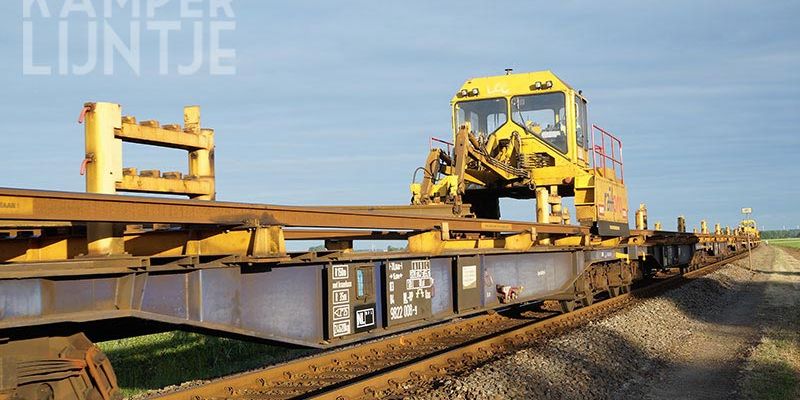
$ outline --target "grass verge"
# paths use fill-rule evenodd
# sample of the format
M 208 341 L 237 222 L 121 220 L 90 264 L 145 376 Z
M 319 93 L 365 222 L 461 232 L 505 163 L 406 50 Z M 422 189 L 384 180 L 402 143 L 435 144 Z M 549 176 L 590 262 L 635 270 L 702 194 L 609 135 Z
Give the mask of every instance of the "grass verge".
M 175 331 L 97 343 L 110 359 L 124 396 L 129 397 L 165 387 L 195 380 L 205 380 L 261 367 L 309 354 L 314 351 L 307 349 L 294 349 L 265 344 L 255 343 L 185 332 Z
M 782 255 L 776 259 L 784 268 L 772 268 L 780 275 L 772 275 L 765 281 L 764 300 L 758 307 L 758 313 L 763 319 L 760 339 L 747 358 L 740 383 L 742 397 L 748 399 L 800 399 L 800 290 L 800 277 L 796 276 L 800 272 L 795 268 L 785 268 L 792 263 Z M 793 249 L 775 251 L 785 252 L 787 256 L 800 251 Z
M 749 359 L 745 368 L 747 373 L 744 383 L 743 397 L 750 399 L 770 399 L 774 400 L 785 399 L 800 399 L 800 335 L 796 330 L 782 329 L 768 329 L 760 342 L 754 350 Z
M 779 246 L 795 248 L 800 249 L 800 238 L 790 238 L 788 239 L 769 239 L 768 241 L 770 245 L 774 245 Z

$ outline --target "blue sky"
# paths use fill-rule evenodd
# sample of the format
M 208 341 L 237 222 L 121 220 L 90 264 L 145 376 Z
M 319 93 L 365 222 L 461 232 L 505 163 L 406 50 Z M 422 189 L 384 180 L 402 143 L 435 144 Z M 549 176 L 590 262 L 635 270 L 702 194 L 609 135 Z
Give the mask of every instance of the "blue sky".
M 111 19 L 103 19 L 101 0 L 92 0 L 99 14 L 95 19 L 76 11 L 61 19 L 57 18 L 65 0 L 45 0 L 53 16 L 44 19 L 36 10 L 29 19 L 23 18 L 23 0 L 0 4 L 0 72 L 0 131 L 3 137 L 0 186 L 82 191 L 85 185 L 77 170 L 83 155 L 83 132 L 75 119 L 84 101 L 110 101 L 122 104 L 124 113 L 168 123 L 180 121 L 184 104 L 202 105 L 204 125 L 216 129 L 218 198 L 222 200 L 286 204 L 406 204 L 412 171 L 425 160 L 429 136 L 450 137 L 449 98 L 469 77 L 500 74 L 507 66 L 519 71 L 550 69 L 588 96 L 590 121 L 614 132 L 624 140 L 625 168 L 632 210 L 640 202 L 647 203 L 651 221 L 662 220 L 666 228 L 674 228 L 676 215 L 686 215 L 690 228 L 706 217 L 710 223 L 737 224 L 741 207 L 752 206 L 759 223 L 769 228 L 800 225 L 800 172 L 798 168 L 800 107 L 800 4 L 795 1 L 620 1 L 388 2 L 232 1 L 234 16 L 198 20 L 235 22 L 237 29 L 221 34 L 221 47 L 235 49 L 235 75 L 211 75 L 206 67 L 191 76 L 158 73 L 158 39 L 152 32 L 141 34 L 141 68 L 137 75 L 117 55 L 113 75 L 104 75 L 102 65 L 87 75 L 23 75 L 23 21 L 32 22 L 34 62 L 57 69 L 59 20 L 69 25 L 69 61 L 79 65 L 87 59 L 87 30 L 91 21 L 109 25 L 125 42 L 130 21 L 178 21 L 183 25 L 170 39 L 170 68 L 192 61 L 192 19 L 180 19 L 179 0 L 172 0 L 152 17 L 132 18 L 131 9 L 115 10 Z M 176 151 L 150 150 L 127 146 L 125 165 L 141 169 L 186 170 L 184 155 Z M 532 203 L 505 202 L 504 216 L 516 219 L 533 219 Z M 206 6 L 211 0 L 200 0 L 194 7 Z

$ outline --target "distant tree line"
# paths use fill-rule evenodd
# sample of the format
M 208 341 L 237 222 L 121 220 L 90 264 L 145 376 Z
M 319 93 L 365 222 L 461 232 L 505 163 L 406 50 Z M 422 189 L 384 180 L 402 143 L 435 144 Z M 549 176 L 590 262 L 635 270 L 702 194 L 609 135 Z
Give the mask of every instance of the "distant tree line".
M 761 239 L 769 239 L 792 238 L 800 238 L 800 229 L 790 229 L 788 230 L 767 230 L 761 232 Z

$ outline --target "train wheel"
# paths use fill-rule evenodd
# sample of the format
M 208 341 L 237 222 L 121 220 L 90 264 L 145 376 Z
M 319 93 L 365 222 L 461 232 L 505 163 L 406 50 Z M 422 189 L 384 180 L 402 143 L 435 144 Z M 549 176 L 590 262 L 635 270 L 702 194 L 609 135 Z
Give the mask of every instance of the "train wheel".
M 584 295 L 584 297 L 580 300 L 583 307 L 587 307 L 592 305 L 594 301 L 593 293 L 589 292 Z
M 573 300 L 559 300 L 559 303 L 562 313 L 568 313 L 573 311 L 576 307 L 576 302 Z
M 102 351 L 88 340 L 84 334 L 81 333 L 66 337 L 48 337 L 31 339 L 13 340 L 0 345 L 0 365 L 8 365 L 13 367 L 0 369 L 0 382 L 11 382 L 13 386 L 8 387 L 10 392 L 0 393 L 0 399 L 7 399 L 3 396 L 7 394 L 9 399 L 64 400 L 113 400 L 120 397 L 117 381 L 109 361 Z
M 621 293 L 621 288 L 618 286 L 610 286 L 608 289 L 609 296 L 611 297 L 615 297 L 620 295 Z

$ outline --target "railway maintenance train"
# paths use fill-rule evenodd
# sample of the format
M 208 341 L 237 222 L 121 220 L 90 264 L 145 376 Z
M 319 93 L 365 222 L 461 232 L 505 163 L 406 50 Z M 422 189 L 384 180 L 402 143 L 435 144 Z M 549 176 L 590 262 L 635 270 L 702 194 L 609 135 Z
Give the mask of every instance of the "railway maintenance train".
M 745 250 L 757 243 L 756 225 L 710 232 L 704 221 L 699 232 L 686 232 L 686 221 L 679 216 L 677 231 L 649 230 L 644 205 L 635 211 L 635 230 L 629 227 L 621 141 L 611 133 L 588 123 L 586 98 L 549 71 L 469 79 L 452 99 L 453 140 L 437 140 L 411 186 L 411 205 L 392 206 L 288 206 L 215 202 L 214 131 L 201 126 L 199 107 L 185 107 L 183 124 L 164 125 L 123 115 L 120 104 L 85 103 L 79 121 L 85 124 L 86 155 L 81 165 L 88 194 L 0 188 L 0 399 L 113 399 L 120 393 L 110 361 L 92 342 L 169 329 L 186 330 L 319 348 L 338 346 L 519 303 L 557 300 L 564 312 L 592 303 L 597 295 L 613 296 L 628 291 L 633 281 L 667 268 L 691 269 Z M 165 172 L 122 167 L 122 142 L 186 150 L 189 172 Z M 536 199 L 536 222 L 500 220 L 500 198 Z M 406 240 L 406 250 L 390 252 L 362 252 L 353 247 L 360 240 Z M 322 240 L 324 251 L 288 251 L 286 243 L 293 240 Z M 124 195 L 119 192 L 183 195 L 189 199 Z M 576 225 L 562 199 L 573 198 Z

